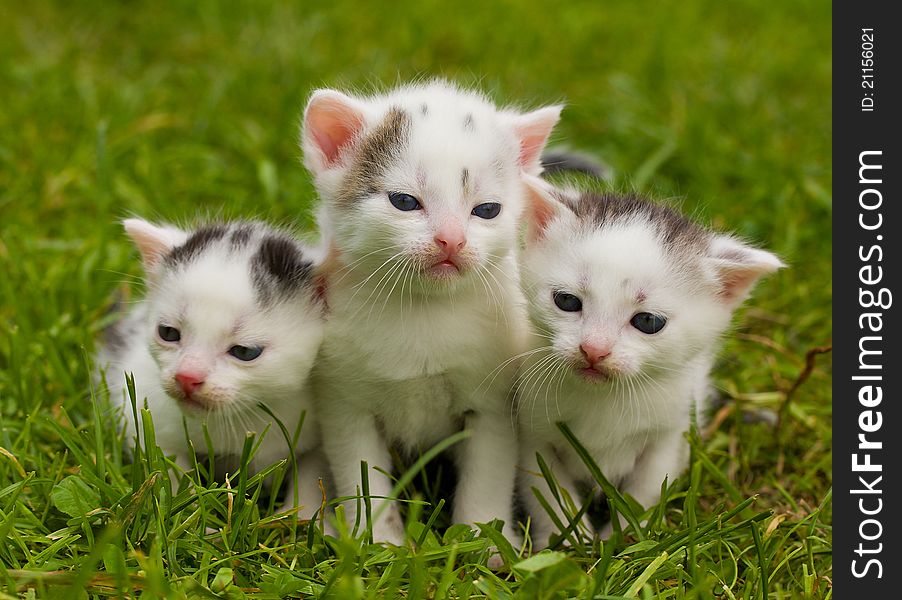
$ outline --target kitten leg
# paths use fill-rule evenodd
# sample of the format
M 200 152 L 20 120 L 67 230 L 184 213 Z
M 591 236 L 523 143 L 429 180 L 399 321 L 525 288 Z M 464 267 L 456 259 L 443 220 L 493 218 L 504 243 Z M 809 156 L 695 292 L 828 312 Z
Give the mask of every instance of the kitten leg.
M 379 519 L 372 525 L 373 541 L 403 545 L 405 540 L 404 527 L 397 507 L 386 499 L 391 493 L 393 487 L 390 478 L 376 468 L 387 472 L 391 471 L 391 459 L 386 445 L 379 434 L 374 416 L 359 411 L 355 414 L 335 414 L 326 408 L 321 416 L 323 444 L 338 496 L 357 496 L 361 493 L 361 461 L 366 461 L 369 467 L 368 476 L 372 515 L 380 514 Z M 357 499 L 343 503 L 350 525 L 356 521 Z M 363 528 L 366 524 L 365 515 L 361 515 L 360 522 Z M 365 506 L 360 499 L 361 509 Z
M 689 456 L 689 447 L 680 430 L 675 430 L 665 433 L 657 440 L 648 445 L 639 456 L 632 472 L 628 477 L 622 487 L 622 491 L 629 494 L 646 509 L 660 501 L 661 486 L 666 477 L 669 484 L 686 469 Z M 600 532 L 602 538 L 610 537 L 613 532 L 613 523 L 607 523 Z M 627 525 L 622 515 L 617 515 L 622 529 Z
M 555 477 L 558 490 L 566 492 L 578 509 L 583 500 L 568 469 L 559 459 L 552 447 L 546 445 L 540 448 L 531 444 L 523 444 L 521 454 L 521 464 L 524 468 L 521 473 L 521 493 L 531 521 L 530 535 L 535 549 L 542 549 L 548 546 L 550 535 L 559 532 L 551 516 L 538 500 L 532 490 L 533 487 L 537 488 L 560 522 L 566 525 L 573 518 L 567 514 L 556 499 L 548 482 L 542 475 L 535 453 L 540 452 L 544 461 Z M 593 531 L 587 516 L 581 518 L 583 528 Z
M 462 446 L 457 454 L 458 470 L 458 479 L 455 496 L 453 522 L 467 524 L 486 523 L 496 519 L 504 520 L 503 533 L 515 546 L 519 536 L 516 531 L 512 508 L 516 473 L 517 445 L 516 436 L 509 420 L 494 414 L 472 413 L 466 418 L 466 428 L 472 432 L 470 438 L 462 442 Z

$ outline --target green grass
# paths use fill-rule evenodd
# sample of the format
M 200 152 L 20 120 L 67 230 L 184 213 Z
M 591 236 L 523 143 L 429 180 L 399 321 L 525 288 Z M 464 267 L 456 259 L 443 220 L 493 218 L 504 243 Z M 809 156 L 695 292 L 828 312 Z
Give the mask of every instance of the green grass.
M 813 0 L 777 3 L 683 0 L 679 2 L 456 2 L 453 10 L 430 2 L 369 4 L 339 0 L 323 3 L 245 3 L 181 2 L 168 7 L 138 2 L 20 3 L 0 0 L 0 558 L 2 597 L 161 596 L 219 598 L 298 596 L 346 598 L 825 598 L 831 596 L 831 405 L 829 355 L 815 353 L 831 339 L 831 47 L 829 6 Z M 366 90 L 433 73 L 480 85 L 497 99 L 533 105 L 563 99 L 569 103 L 555 141 L 600 154 L 615 170 L 615 184 L 682 201 L 682 207 L 718 228 L 734 230 L 777 251 L 792 267 L 765 281 L 739 318 L 714 376 L 727 401 L 701 439 L 693 438 L 693 463 L 641 530 L 603 544 L 570 531 L 571 545 L 531 557 L 505 545 L 490 526 L 475 535 L 464 527 L 424 527 L 447 522 L 447 508 L 422 475 L 415 477 L 422 502 L 409 505 L 411 548 L 385 548 L 345 534 L 335 541 L 275 513 L 261 476 L 237 478 L 230 486 L 185 483 L 174 491 L 160 474 L 166 462 L 153 446 L 127 461 L 101 392 L 92 394 L 89 357 L 113 292 L 140 269 L 116 221 L 127 214 L 182 220 L 201 215 L 253 215 L 310 226 L 311 183 L 300 163 L 296 142 L 299 112 L 311 88 L 343 84 Z M 496 574 L 485 567 L 491 544 L 499 543 L 508 568 Z M 781 415 L 779 427 L 747 419 L 764 409 Z M 281 477 L 288 467 L 276 464 L 268 476 Z M 615 507 L 634 512 L 628 498 Z

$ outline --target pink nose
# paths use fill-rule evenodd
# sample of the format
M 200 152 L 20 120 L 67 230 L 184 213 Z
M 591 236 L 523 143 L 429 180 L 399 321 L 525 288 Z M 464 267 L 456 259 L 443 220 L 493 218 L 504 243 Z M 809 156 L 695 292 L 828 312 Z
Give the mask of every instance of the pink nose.
M 463 231 L 458 228 L 440 229 L 434 236 L 434 241 L 446 256 L 453 256 L 460 252 L 466 245 L 466 238 Z
M 205 378 L 205 374 L 194 372 L 178 372 L 175 377 L 183 392 L 187 397 L 191 397 L 204 382 Z
M 586 343 L 580 344 L 580 349 L 583 356 L 591 367 L 595 365 L 609 356 L 611 352 L 609 347 L 601 347 Z

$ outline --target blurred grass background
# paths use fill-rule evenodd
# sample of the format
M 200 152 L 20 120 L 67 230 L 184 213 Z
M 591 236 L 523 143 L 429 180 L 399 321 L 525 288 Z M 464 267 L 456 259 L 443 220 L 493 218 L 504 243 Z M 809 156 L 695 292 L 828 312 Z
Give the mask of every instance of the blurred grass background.
M 21 477 L 10 461 L 0 457 L 0 534 L 21 526 L 23 511 L 38 516 L 31 533 L 43 535 L 66 520 L 48 501 L 46 491 L 78 468 L 72 457 L 60 456 L 59 434 L 37 417 L 47 414 L 76 429 L 91 421 L 88 356 L 113 290 L 140 269 L 116 221 L 127 214 L 182 221 L 201 215 L 258 216 L 309 227 L 313 190 L 296 145 L 300 112 L 310 91 L 324 85 L 366 91 L 436 74 L 484 89 L 498 101 L 533 107 L 562 100 L 568 104 L 552 142 L 596 153 L 613 168 L 614 186 L 635 188 L 659 198 L 678 198 L 683 208 L 719 229 L 733 230 L 778 252 L 792 267 L 765 281 L 739 319 L 714 379 L 728 402 L 716 416 L 704 450 L 723 477 L 702 480 L 698 509 L 713 511 L 718 502 L 759 494 L 756 506 L 783 515 L 774 527 L 804 529 L 824 543 L 814 552 L 810 542 L 788 535 L 772 555 L 782 566 L 773 588 L 820 597 L 829 594 L 830 358 L 810 354 L 811 373 L 799 381 L 811 349 L 829 346 L 831 335 L 831 46 L 829 5 L 811 0 L 771 3 L 708 0 L 611 2 L 349 2 L 31 2 L 0 1 L 0 417 L 3 429 L 0 445 L 38 478 L 10 497 Z M 31 569 L 70 569 L 91 547 L 73 543 L 28 564 Z M 741 548 L 739 590 L 757 573 L 753 556 Z M 6 568 L 26 568 L 21 549 L 0 552 Z M 781 427 L 751 421 L 763 410 L 783 415 Z M 684 589 L 664 578 L 657 589 Z M 809 518 L 827 500 L 815 528 Z

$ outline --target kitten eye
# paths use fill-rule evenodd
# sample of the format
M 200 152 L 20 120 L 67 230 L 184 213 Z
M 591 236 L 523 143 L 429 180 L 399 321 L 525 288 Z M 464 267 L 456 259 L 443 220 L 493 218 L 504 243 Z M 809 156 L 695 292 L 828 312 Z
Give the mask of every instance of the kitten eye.
M 582 310 L 582 301 L 578 297 L 568 293 L 559 291 L 555 291 L 553 295 L 554 302 L 558 308 L 566 312 L 577 312 Z
M 662 330 L 667 321 L 665 317 L 646 312 L 641 312 L 634 315 L 630 322 L 636 329 L 646 334 L 655 334 Z
M 169 326 L 163 325 L 159 325 L 157 331 L 159 336 L 163 341 L 170 342 L 176 342 L 180 341 L 181 336 L 179 330 L 175 328 Z
M 483 219 L 492 219 L 498 216 L 501 211 L 501 203 L 489 202 L 478 205 L 472 209 L 470 213 Z
M 422 208 L 420 202 L 413 196 L 404 193 L 390 192 L 388 195 L 389 200 L 394 207 L 402 211 L 410 211 Z
M 249 347 L 238 345 L 234 345 L 228 351 L 227 353 L 240 360 L 247 362 L 252 361 L 259 357 L 263 351 L 263 347 Z

